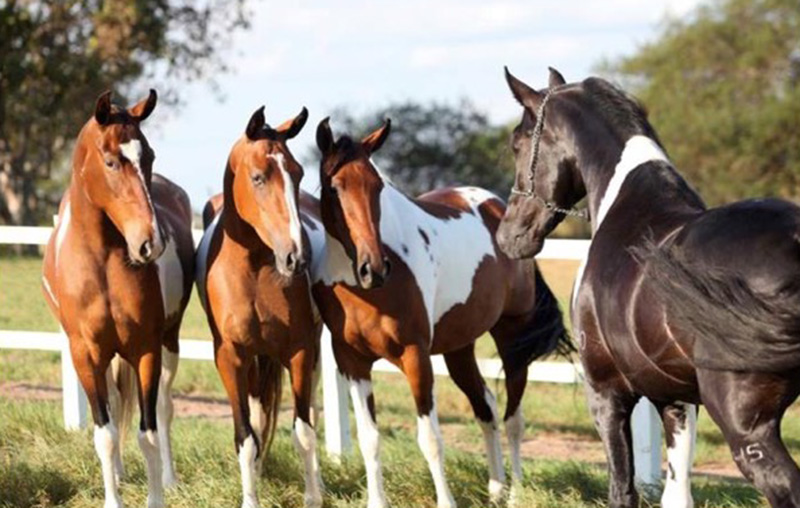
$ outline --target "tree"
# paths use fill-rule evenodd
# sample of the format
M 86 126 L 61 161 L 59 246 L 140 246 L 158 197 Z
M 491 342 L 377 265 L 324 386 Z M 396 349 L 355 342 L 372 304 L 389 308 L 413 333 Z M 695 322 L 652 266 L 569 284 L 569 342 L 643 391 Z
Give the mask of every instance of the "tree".
M 89 115 L 88 108 L 102 91 L 112 88 L 120 102 L 125 102 L 132 86 L 146 79 L 149 83 L 158 82 L 159 102 L 174 105 L 179 99 L 177 85 L 187 81 L 211 76 L 226 69 L 221 53 L 227 46 L 234 31 L 246 27 L 245 0 L 60 0 L 56 2 L 32 0 L 9 0 L 0 4 L 0 222 L 22 224 L 48 223 L 66 177 L 70 144 Z
M 800 13 L 797 0 L 719 0 L 699 8 L 685 20 L 668 20 L 656 41 L 642 46 L 638 52 L 603 67 L 637 95 L 650 111 L 651 120 L 675 163 L 711 205 L 748 197 L 769 195 L 793 199 L 800 198 Z
M 341 109 L 332 114 L 334 132 L 360 137 L 372 131 L 387 118 L 392 119 L 392 132 L 384 145 L 374 156 L 376 163 L 399 186 L 412 196 L 446 185 L 475 185 L 484 187 L 504 197 L 508 194 L 513 178 L 513 155 L 509 148 L 510 126 L 492 126 L 487 116 L 465 100 L 457 106 L 438 104 L 425 105 L 413 102 L 397 103 L 356 117 Z M 317 160 L 319 155 L 315 154 L 309 160 Z

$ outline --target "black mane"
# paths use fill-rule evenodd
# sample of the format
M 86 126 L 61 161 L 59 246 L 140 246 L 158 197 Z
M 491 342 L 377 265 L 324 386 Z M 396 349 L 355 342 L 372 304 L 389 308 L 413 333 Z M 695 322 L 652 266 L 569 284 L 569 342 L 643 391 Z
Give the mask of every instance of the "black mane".
M 607 121 L 619 139 L 626 140 L 635 135 L 644 135 L 654 140 L 661 146 L 660 140 L 648 119 L 646 110 L 637 99 L 605 80 L 600 78 L 593 77 L 587 79 L 582 83 L 586 98 Z

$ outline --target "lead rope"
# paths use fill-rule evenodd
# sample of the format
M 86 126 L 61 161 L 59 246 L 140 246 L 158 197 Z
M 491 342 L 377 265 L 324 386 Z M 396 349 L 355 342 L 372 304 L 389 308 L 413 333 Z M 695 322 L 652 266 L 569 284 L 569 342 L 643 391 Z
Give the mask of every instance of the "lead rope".
M 531 138 L 532 147 L 530 153 L 528 168 L 528 173 L 529 189 L 521 189 L 515 185 L 511 190 L 511 193 L 538 200 L 543 204 L 545 208 L 554 212 L 578 218 L 589 222 L 588 209 L 579 209 L 572 208 L 568 209 L 560 207 L 553 202 L 546 200 L 535 193 L 535 171 L 538 163 L 540 143 L 544 125 L 545 108 L 552 94 L 552 89 L 548 88 L 544 98 L 539 106 L 537 110 L 537 120 Z

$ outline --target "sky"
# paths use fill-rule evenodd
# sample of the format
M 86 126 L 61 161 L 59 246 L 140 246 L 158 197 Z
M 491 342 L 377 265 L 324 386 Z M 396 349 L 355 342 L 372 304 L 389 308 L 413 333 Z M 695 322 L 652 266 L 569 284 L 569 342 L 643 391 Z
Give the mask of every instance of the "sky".
M 405 0 L 269 1 L 252 3 L 251 30 L 236 34 L 226 60 L 233 72 L 217 77 L 223 99 L 213 92 L 207 83 L 194 82 L 181 89 L 185 105 L 177 111 L 157 110 L 144 129 L 156 154 L 155 169 L 188 190 L 194 209 L 200 210 L 209 196 L 221 190 L 225 163 L 234 141 L 240 137 L 253 111 L 265 104 L 267 122 L 274 126 L 296 115 L 304 105 L 311 112 L 304 130 L 288 145 L 299 161 L 313 145 L 318 121 L 342 106 L 356 113 L 371 111 L 397 101 L 457 103 L 465 97 L 498 124 L 518 118 L 521 110 L 511 96 L 503 76 L 504 64 L 519 78 L 537 88 L 546 86 L 549 66 L 557 68 L 569 82 L 587 78 L 601 60 L 631 54 L 644 43 L 653 40 L 665 16 L 682 17 L 691 12 L 702 0 L 563 0 L 559 1 Z M 306 165 L 303 188 L 316 187 L 318 165 Z M 336 117 L 330 122 L 337 135 Z

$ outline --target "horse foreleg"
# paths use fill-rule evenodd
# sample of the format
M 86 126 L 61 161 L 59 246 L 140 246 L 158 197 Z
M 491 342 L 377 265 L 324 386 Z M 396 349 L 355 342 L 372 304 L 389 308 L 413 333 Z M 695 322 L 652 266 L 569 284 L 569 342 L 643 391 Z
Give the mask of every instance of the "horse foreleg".
M 93 355 L 84 347 L 83 339 L 70 337 L 70 347 L 74 365 L 82 386 L 86 393 L 94 421 L 94 443 L 96 452 L 101 465 L 105 497 L 104 508 L 121 508 L 123 503 L 118 491 L 117 476 L 115 469 L 115 458 L 118 454 L 120 444 L 118 430 L 115 423 L 110 417 L 108 410 L 109 401 L 106 374 L 111 358 L 102 358 L 97 355 Z
M 160 344 L 155 351 L 146 352 L 136 362 L 138 378 L 140 409 L 140 432 L 138 438 L 140 448 L 144 456 L 148 483 L 148 497 L 147 504 L 148 508 L 159 508 L 164 506 L 164 498 L 162 478 L 162 466 L 158 433 L 157 416 L 157 403 L 161 370 L 161 357 Z
M 666 437 L 668 468 L 664 490 L 661 499 L 662 508 L 693 508 L 693 502 L 690 477 L 695 445 L 697 409 L 696 405 L 681 403 L 672 404 L 657 404 L 661 416 Z
M 215 353 L 215 360 L 218 371 L 229 398 L 234 421 L 235 445 L 239 460 L 243 495 L 242 508 L 257 508 L 259 504 L 257 496 L 257 464 L 260 448 L 262 446 L 250 423 L 248 399 L 248 372 L 253 360 L 252 356 L 240 351 L 232 344 L 224 342 L 217 346 Z
M 317 354 L 315 350 L 301 349 L 291 358 L 291 381 L 295 404 L 295 418 L 293 428 L 293 443 L 304 464 L 305 487 L 304 502 L 306 507 L 322 507 L 322 483 L 316 447 L 316 435 L 311 419 L 312 391 L 314 387 L 314 374 L 315 362 Z
M 368 372 L 365 377 L 360 378 L 352 377 L 345 371 L 349 381 L 351 398 L 355 414 L 359 446 L 365 465 L 367 479 L 368 501 L 368 508 L 387 508 L 388 504 L 384 492 L 382 470 L 380 460 L 380 450 L 379 433 L 376 419 L 371 377 Z
M 502 500 L 505 484 L 505 475 L 495 397 L 486 385 L 478 368 L 474 353 L 474 342 L 466 347 L 443 355 L 451 377 L 455 383 L 467 397 L 470 402 L 475 416 L 483 432 L 486 451 L 489 467 L 489 483 L 488 487 L 490 502 L 498 503 Z
M 780 424 L 786 409 L 797 397 L 800 387 L 795 377 L 790 379 L 779 374 L 727 372 L 698 369 L 698 379 L 702 400 L 709 414 L 720 427 L 729 445 L 736 463 L 741 471 L 765 496 L 773 508 L 800 508 L 800 470 L 789 454 L 780 436 Z
M 417 347 L 406 347 L 401 359 L 403 370 L 410 385 L 417 409 L 418 441 L 421 450 L 427 461 L 435 485 L 437 496 L 437 507 L 442 508 L 448 508 L 455 507 L 455 502 L 451 493 L 445 476 L 444 455 L 444 448 L 439 425 L 433 389 L 433 372 L 429 354 Z
M 614 508 L 638 508 L 639 498 L 634 483 L 634 473 L 632 440 L 630 419 L 637 398 L 627 393 L 619 393 L 615 391 L 605 392 L 596 391 L 588 381 L 585 385 L 589 407 L 595 422 L 595 427 L 603 442 L 608 462 L 609 474 L 609 507 Z

